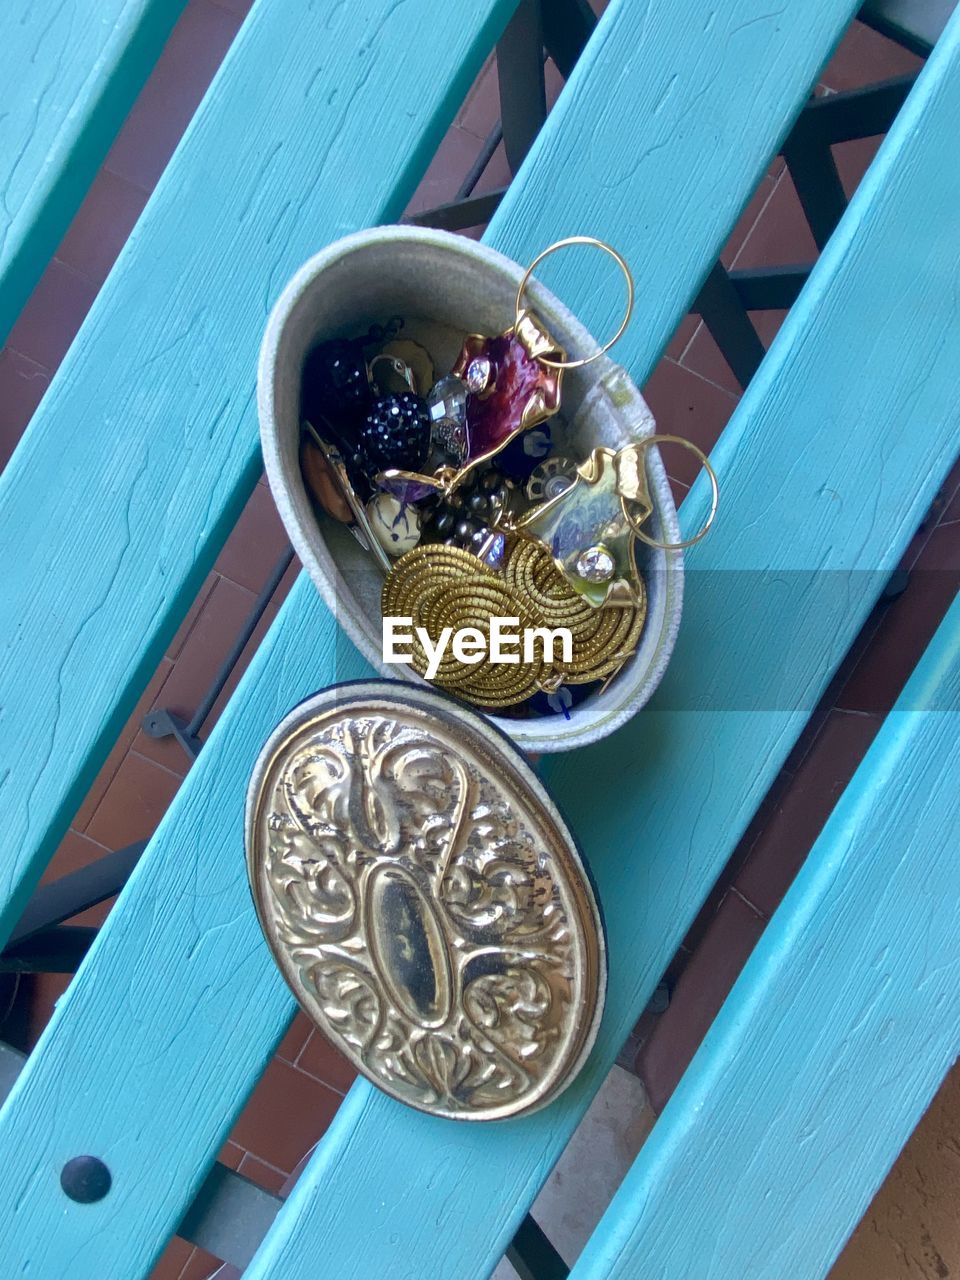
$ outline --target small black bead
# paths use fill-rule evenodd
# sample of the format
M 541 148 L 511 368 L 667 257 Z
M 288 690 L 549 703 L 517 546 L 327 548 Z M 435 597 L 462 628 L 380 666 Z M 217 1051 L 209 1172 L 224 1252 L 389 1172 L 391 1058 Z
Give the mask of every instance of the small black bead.
M 482 493 L 476 492 L 470 495 L 468 502 L 468 506 L 470 511 L 480 515 L 486 514 L 489 510 L 490 506 L 488 497 Z
M 443 536 L 447 534 L 453 529 L 455 517 L 451 511 L 447 510 L 441 510 L 437 515 L 434 523 L 434 527 L 437 533 Z
M 477 523 L 472 520 L 464 519 L 457 523 L 455 531 L 457 538 L 466 541 L 472 538 L 478 527 Z

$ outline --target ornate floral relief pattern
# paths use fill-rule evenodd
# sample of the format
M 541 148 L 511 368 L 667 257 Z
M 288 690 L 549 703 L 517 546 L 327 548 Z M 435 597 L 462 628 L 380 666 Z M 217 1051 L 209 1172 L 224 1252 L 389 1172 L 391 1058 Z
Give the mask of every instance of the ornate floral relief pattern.
M 596 998 L 589 967 L 579 962 L 584 928 L 577 896 L 585 892 L 556 861 L 519 791 L 515 795 L 467 752 L 455 751 L 413 718 L 373 715 L 317 721 L 291 737 L 276 758 L 260 808 L 258 891 L 261 914 L 298 995 L 327 1032 L 375 1082 L 413 1105 L 451 1115 L 478 1116 L 522 1110 L 557 1085 L 582 1037 L 582 1007 Z

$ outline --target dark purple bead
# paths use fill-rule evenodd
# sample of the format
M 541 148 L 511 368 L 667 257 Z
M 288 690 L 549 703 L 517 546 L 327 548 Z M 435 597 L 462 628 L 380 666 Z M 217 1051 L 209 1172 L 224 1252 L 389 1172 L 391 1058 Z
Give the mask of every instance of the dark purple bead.
M 335 339 L 319 344 L 308 353 L 304 363 L 301 388 L 301 416 L 315 425 L 320 432 L 339 429 L 340 434 L 350 434 L 346 430 L 366 409 L 372 399 L 361 342 L 344 339 Z
M 391 469 L 417 471 L 425 464 L 430 444 L 430 422 L 425 400 L 409 391 L 398 394 L 381 397 L 374 401 L 359 428 L 358 443 L 365 456 L 369 475 Z

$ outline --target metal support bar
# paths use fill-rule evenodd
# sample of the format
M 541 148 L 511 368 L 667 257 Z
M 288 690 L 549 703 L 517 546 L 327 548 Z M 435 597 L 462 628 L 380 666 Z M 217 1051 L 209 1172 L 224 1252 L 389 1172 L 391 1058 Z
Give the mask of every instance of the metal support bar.
M 913 84 L 915 76 L 903 76 L 863 89 L 816 99 L 807 104 L 783 147 L 783 155 L 817 246 L 822 250 L 846 209 L 846 199 L 831 149 L 834 144 L 887 132 Z M 748 310 L 788 309 L 795 300 L 811 268 L 803 263 L 774 268 L 727 272 L 719 264 L 713 269 L 692 309 L 699 312 L 740 384 L 746 386 L 764 352 L 747 314 Z
M 543 63 L 543 31 L 541 19 L 540 0 L 521 0 L 497 45 L 496 53 L 504 146 L 511 173 L 516 173 L 546 118 L 546 97 Z
M 598 20 L 587 0 L 543 0 L 541 14 L 544 47 L 564 79 L 569 78 L 574 66 L 596 26 Z
M 801 128 L 808 129 L 822 144 L 831 145 L 887 133 L 916 81 L 916 75 L 904 75 L 858 89 L 829 95 L 811 100 L 800 115 Z
M 11 935 L 8 944 L 8 949 L 14 947 L 40 932 L 48 930 L 88 908 L 98 904 L 117 894 L 125 883 L 146 846 L 146 841 L 141 841 L 104 856 L 88 866 L 39 887 L 33 895 Z
M 544 50 L 537 47 L 539 17 L 541 42 L 564 78 L 568 77 L 598 22 L 587 0 L 540 0 L 539 6 L 529 0 L 519 8 L 498 47 L 497 59 L 502 115 L 510 120 L 510 138 L 506 146 L 511 172 L 515 172 L 547 114 L 543 70 Z M 504 127 L 499 120 L 488 136 L 453 201 L 407 217 L 404 223 L 456 231 L 489 222 L 506 189 L 502 188 L 478 197 L 473 204 L 469 199 L 500 143 L 504 141 Z
M 911 88 L 915 77 L 904 76 L 862 89 L 813 100 L 805 107 L 784 145 L 782 153 L 818 249 L 822 251 L 846 209 L 847 201 L 831 149 L 834 144 L 883 133 L 888 130 Z
M 75 973 L 100 930 L 94 927 L 61 925 L 36 932 L 16 946 L 8 946 L 0 956 L 0 972 L 17 973 Z
M 742 307 L 745 311 L 786 310 L 794 303 L 809 275 L 813 264 L 795 264 L 779 267 L 732 270 L 728 274 L 729 281 L 737 293 Z
M 810 117 L 801 115 L 783 147 L 782 153 L 818 250 L 822 251 L 846 210 L 847 202 L 829 143 L 823 136 L 815 120 L 811 124 Z
M 291 563 L 294 557 L 293 548 L 288 548 L 277 562 L 228 654 L 221 665 L 206 694 L 189 722 L 166 709 L 151 711 L 145 716 L 142 726 L 147 735 L 156 738 L 175 737 L 191 760 L 195 759 L 202 745 L 198 735 Z
M 471 196 L 483 173 L 503 139 L 502 123 L 498 120 L 486 139 L 479 153 L 457 192 L 455 200 L 463 200 Z
M 245 623 L 207 692 L 187 726 L 187 734 L 194 738 L 198 735 L 258 624 L 294 558 L 294 553 L 291 546 L 284 552 L 276 563 L 267 582 L 261 590 Z
M 531 1215 L 527 1213 L 505 1255 L 522 1280 L 565 1280 L 569 1275 L 569 1268 L 543 1231 Z
M 763 345 L 722 263 L 717 262 L 710 271 L 691 309 L 699 313 L 732 371 L 742 387 L 746 386 L 755 373 L 765 353 Z
M 488 222 L 505 194 L 507 188 L 499 188 L 488 193 L 451 202 L 409 217 L 405 221 L 413 225 L 433 227 L 451 231 L 456 231 Z
M 487 222 L 504 194 L 504 188 L 473 198 L 473 192 L 503 137 L 501 125 L 499 120 L 488 135 L 479 153 L 452 201 L 404 218 L 403 223 L 455 231 Z
M 142 722 L 141 727 L 148 736 L 158 739 L 173 737 L 178 743 L 191 761 L 196 759 L 202 747 L 202 742 L 197 738 L 189 734 L 187 721 L 167 709 L 159 708 L 147 713 Z

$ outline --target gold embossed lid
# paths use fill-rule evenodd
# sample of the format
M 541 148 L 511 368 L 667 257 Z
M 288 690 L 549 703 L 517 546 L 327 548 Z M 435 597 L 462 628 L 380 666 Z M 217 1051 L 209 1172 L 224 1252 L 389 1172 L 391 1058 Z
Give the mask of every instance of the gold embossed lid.
M 607 969 L 602 926 L 594 894 L 573 837 L 538 778 L 518 750 L 483 717 L 427 687 L 377 680 L 326 689 L 299 706 L 276 728 L 254 768 L 247 799 L 246 838 L 248 869 L 257 912 L 275 959 L 301 1006 L 335 1045 L 376 1085 L 412 1107 L 454 1119 L 487 1120 L 522 1114 L 545 1105 L 570 1082 L 594 1043 L 602 1008 Z

